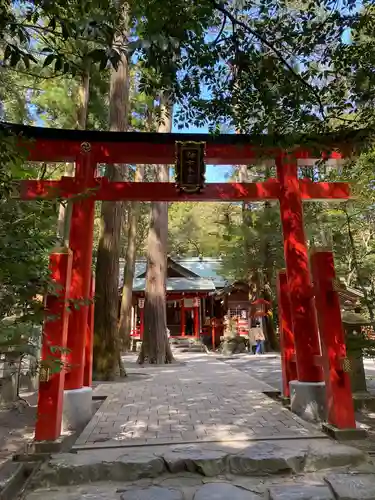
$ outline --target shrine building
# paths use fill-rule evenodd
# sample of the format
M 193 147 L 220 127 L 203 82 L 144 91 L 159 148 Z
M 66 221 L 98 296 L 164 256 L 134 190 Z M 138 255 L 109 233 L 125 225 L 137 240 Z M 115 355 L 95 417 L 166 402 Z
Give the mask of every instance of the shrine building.
M 264 314 L 263 309 L 268 307 L 261 300 L 251 303 L 249 299 L 249 287 L 246 282 L 230 280 L 224 276 L 221 260 L 217 258 L 204 257 L 167 257 L 167 281 L 166 285 L 167 315 L 167 327 L 171 337 L 181 337 L 188 336 L 198 338 L 202 335 L 208 336 L 210 345 L 219 345 L 220 339 L 224 332 L 225 316 L 233 321 L 238 335 L 249 335 L 249 328 Z M 140 259 L 136 261 L 133 285 L 133 294 L 131 318 L 131 334 L 134 340 L 143 338 L 146 273 L 146 259 Z M 358 301 L 360 293 L 337 282 L 339 296 L 342 309 L 353 309 Z M 121 293 L 123 281 L 123 272 L 125 261 L 121 258 L 120 263 L 119 290 L 119 304 L 121 301 Z
M 166 296 L 167 302 L 167 326 L 172 337 L 181 336 L 191 336 L 198 337 L 202 334 L 212 335 L 212 320 L 216 319 L 215 332 L 216 342 L 219 344 L 223 321 L 225 315 L 238 318 L 239 331 L 245 333 L 249 330 L 250 304 L 245 284 L 231 283 L 223 274 L 220 259 L 214 258 L 192 257 L 168 257 L 167 268 Z M 146 273 L 146 259 L 140 259 L 136 262 L 133 286 L 133 302 L 131 324 L 132 335 L 142 338 L 144 327 L 144 312 Z M 120 263 L 120 294 L 122 287 L 124 262 L 123 259 Z

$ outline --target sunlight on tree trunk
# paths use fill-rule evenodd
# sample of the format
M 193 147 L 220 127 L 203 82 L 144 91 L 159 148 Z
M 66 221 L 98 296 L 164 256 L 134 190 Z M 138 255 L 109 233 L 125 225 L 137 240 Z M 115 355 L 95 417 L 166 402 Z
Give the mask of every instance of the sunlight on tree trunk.
M 272 290 L 270 283 L 270 277 L 272 276 L 274 269 L 274 265 L 272 255 L 272 251 L 269 231 L 265 231 L 264 247 L 263 251 L 264 259 L 264 266 L 261 294 L 263 299 L 271 303 L 271 305 L 267 311 L 272 314 L 272 305 L 273 301 Z M 280 348 L 274 325 L 273 315 L 267 314 L 263 319 L 263 323 L 266 340 L 268 341 L 269 348 L 273 351 L 278 351 Z M 264 211 L 267 222 L 267 225 L 271 215 L 272 206 L 270 202 L 266 201 L 264 204 Z M 264 166 L 265 170 L 265 180 L 271 178 L 271 174 L 269 166 Z
M 132 299 L 133 284 L 137 251 L 136 242 L 137 244 L 137 233 L 138 221 L 140 216 L 141 202 L 133 202 L 129 210 L 128 231 L 128 241 L 125 262 L 120 315 L 119 330 L 119 338 L 123 349 L 129 350 L 130 346 L 131 321 Z M 144 165 L 139 165 L 136 170 L 134 182 L 142 182 L 144 175 Z
M 141 351 L 138 360 L 140 364 L 145 363 L 159 364 L 172 363 L 174 360 L 167 335 L 166 308 L 167 248 L 168 234 L 168 203 L 162 202 L 154 202 L 151 206 L 151 217 L 147 250 L 147 264 L 145 298 L 145 313 L 144 334 Z M 172 132 L 172 120 L 173 106 L 168 95 L 164 93 L 160 99 L 161 121 L 157 132 L 164 133 Z M 169 182 L 169 165 L 158 165 L 156 177 L 158 182 Z
M 121 221 L 123 208 L 121 202 L 102 202 L 101 229 L 97 258 L 96 271 L 96 295 L 95 318 L 94 355 L 94 374 L 97 379 L 108 380 L 113 380 L 119 371 L 121 376 L 125 374 L 122 364 L 119 347 L 118 332 L 118 291 Z M 129 80 L 130 76 L 128 56 L 123 54 L 117 69 L 112 68 L 110 82 L 109 123 L 111 131 L 126 131 L 128 127 L 129 99 Z M 122 5 L 121 23 L 115 44 L 123 44 L 123 39 L 127 37 L 128 29 L 128 5 L 125 1 Z M 123 165 L 109 165 L 106 169 L 106 174 L 109 181 L 115 182 L 124 180 L 124 170 Z
M 345 205 L 343 209 L 346 219 L 346 224 L 349 242 L 352 255 L 353 265 L 356 271 L 358 283 L 364 297 L 364 301 L 368 311 L 371 322 L 374 323 L 375 319 L 374 311 L 368 293 L 368 291 L 364 283 L 362 276 L 362 271 L 359 266 L 356 247 L 355 241 L 353 235 L 350 218 L 347 207 Z
M 78 106 L 76 126 L 77 129 L 82 130 L 86 129 L 87 125 L 88 107 L 90 92 L 90 75 L 88 71 L 81 74 L 80 84 L 78 90 Z M 73 205 L 72 201 L 68 200 L 64 204 L 60 204 L 59 211 L 57 232 L 58 236 L 62 242 L 63 246 L 67 247 L 69 246 L 70 224 L 72 213 Z M 74 176 L 74 167 L 72 163 L 67 163 L 64 172 L 64 176 L 69 177 Z
M 87 125 L 88 107 L 90 92 L 89 93 L 90 85 L 90 73 L 91 72 L 87 71 L 82 74 L 81 79 L 80 85 L 78 91 L 78 95 L 79 103 L 78 101 L 77 124 L 77 128 L 82 130 L 86 128 Z

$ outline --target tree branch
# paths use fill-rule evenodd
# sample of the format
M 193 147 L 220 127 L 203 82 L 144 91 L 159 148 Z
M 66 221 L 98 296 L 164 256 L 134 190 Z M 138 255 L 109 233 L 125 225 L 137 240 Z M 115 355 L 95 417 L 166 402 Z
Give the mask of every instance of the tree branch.
M 225 26 L 227 21 L 227 17 L 225 14 L 223 20 L 222 25 L 217 36 L 213 42 L 212 45 L 216 45 L 218 43 L 221 36 L 225 28 Z
M 292 65 L 286 60 L 281 51 L 277 48 L 262 35 L 258 32 L 243 22 L 238 19 L 230 12 L 226 9 L 224 5 L 219 3 L 215 0 L 211 0 L 213 7 L 220 12 L 230 20 L 233 24 L 242 27 L 246 31 L 255 37 L 275 54 L 283 65 L 291 72 L 296 79 L 312 92 L 316 100 L 320 110 L 323 119 L 326 119 L 324 108 L 323 104 L 318 93 L 314 87 L 308 82 L 298 73 L 294 69 Z

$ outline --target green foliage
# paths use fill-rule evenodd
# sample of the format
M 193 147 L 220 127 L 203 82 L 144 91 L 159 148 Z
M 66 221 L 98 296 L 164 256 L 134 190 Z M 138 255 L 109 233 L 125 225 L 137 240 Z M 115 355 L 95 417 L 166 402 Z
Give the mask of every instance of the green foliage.
M 51 203 L 39 201 L 23 203 L 12 198 L 12 182 L 16 179 L 25 178 L 36 174 L 24 165 L 24 158 L 16 149 L 12 138 L 0 137 L 0 144 L 0 295 L 0 351 L 19 350 L 21 345 L 27 350 L 30 340 L 35 338 L 43 319 L 43 297 L 49 286 L 48 255 L 55 241 L 55 234 L 53 229 L 56 223 L 56 213 L 54 207 Z
M 220 220 L 220 214 L 224 205 L 217 203 L 174 203 L 170 205 L 168 214 L 169 218 L 169 251 L 172 255 L 191 256 L 208 256 L 217 257 L 220 253 L 220 249 L 221 239 L 224 233 Z
M 5 0 L 2 4 L 0 12 L 0 47 L 3 51 L 5 63 L 13 67 L 21 63 L 28 70 L 31 63 L 38 63 L 33 44 L 36 38 L 45 44 L 40 50 L 44 57 L 43 67 L 53 66 L 55 73 L 74 73 L 77 69 L 75 54 L 66 50 L 69 46 L 79 50 L 81 44 L 87 48 L 87 44 L 91 44 L 90 50 L 86 54 L 91 63 L 98 63 L 102 70 L 109 62 L 116 67 L 124 49 L 124 46 L 112 47 L 116 34 L 116 27 L 114 23 L 117 13 L 116 4 L 110 0 L 68 0 L 59 0 L 52 2 L 45 0 L 37 0 L 33 2 L 20 2 L 17 9 L 10 0 Z

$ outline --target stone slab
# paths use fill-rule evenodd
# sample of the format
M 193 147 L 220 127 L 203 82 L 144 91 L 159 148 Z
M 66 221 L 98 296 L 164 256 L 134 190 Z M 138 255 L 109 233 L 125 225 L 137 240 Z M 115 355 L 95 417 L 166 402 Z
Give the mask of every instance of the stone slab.
M 280 474 L 281 473 L 290 474 L 304 472 L 313 472 L 338 467 L 361 467 L 361 472 L 368 472 L 372 470 L 369 456 L 358 449 L 331 441 L 327 439 L 309 440 L 304 439 L 288 441 L 258 441 L 250 443 L 227 443 L 161 446 L 101 449 L 74 453 L 63 453 L 53 456 L 48 463 L 44 464 L 34 480 L 36 485 L 55 485 L 84 484 L 85 482 L 106 480 L 119 481 L 133 481 L 143 478 L 153 478 L 167 471 L 174 474 L 184 472 L 197 473 L 207 477 L 216 477 L 224 473 L 247 476 Z
M 300 449 L 289 449 L 285 446 L 283 447 L 273 442 L 260 442 L 246 448 L 238 454 L 229 456 L 229 469 L 232 474 L 245 475 L 263 475 L 284 473 L 297 472 L 302 471 L 306 452 L 304 448 Z
M 313 440 L 309 443 L 304 470 L 307 472 L 311 472 L 324 469 L 339 467 L 356 466 L 369 461 L 369 456 L 359 449 L 330 441 L 319 440 L 315 441 Z
M 185 472 L 177 474 L 164 473 L 155 478 L 146 478 L 135 481 L 105 481 L 97 483 L 69 486 L 51 486 L 47 488 L 41 488 L 27 494 L 24 500 L 120 500 L 120 498 L 127 500 L 170 499 L 166 495 L 180 499 L 181 495 L 184 500 L 329 500 L 374 500 L 375 475 L 358 473 L 315 473 L 292 476 L 233 476 L 225 474 L 215 478 L 205 478 L 198 474 Z
M 15 476 L 19 474 L 23 467 L 22 464 L 17 463 L 12 461 L 6 461 L 0 468 L 0 492 L 4 490 L 5 488 L 9 486 L 9 484 Z
M 333 490 L 336 496 L 337 500 L 375 500 L 375 474 L 331 474 L 325 478 L 327 482 Z
M 79 487 L 65 487 L 62 489 L 57 487 L 45 489 L 39 489 L 26 495 L 26 499 L 29 500 L 119 500 L 119 496 L 116 491 L 116 488 L 111 487 L 110 485 L 106 486 L 98 485 L 86 485 Z
M 153 487 L 141 489 L 131 490 L 120 495 L 121 500 L 184 500 L 183 495 L 181 491 L 175 490 L 169 488 L 165 488 L 157 486 L 153 486 Z
M 269 489 L 269 500 L 334 500 L 334 497 L 329 487 L 325 485 L 314 485 L 301 483 L 301 484 L 290 485 L 286 486 L 279 486 Z
M 227 483 L 210 483 L 205 485 L 198 489 L 194 496 L 194 500 L 260 500 L 259 496 L 253 493 L 237 487 Z
M 166 463 L 168 470 L 173 473 L 183 471 L 196 472 L 209 477 L 218 475 L 225 471 L 226 465 L 227 452 L 223 450 L 219 450 L 200 448 L 197 446 L 182 446 L 173 448 L 161 456 Z
M 81 389 L 69 390 L 64 390 L 63 403 L 63 416 L 62 429 L 68 431 L 81 431 L 90 421 L 92 417 L 92 398 L 93 390 L 89 387 L 82 387 Z
M 316 422 L 324 421 L 326 417 L 326 397 L 325 382 L 319 382 L 315 383 L 311 382 L 302 382 L 294 380 L 289 383 L 290 389 L 290 399 L 291 411 L 295 413 L 307 421 Z
M 0 500 L 13 500 L 16 496 L 16 494 L 21 487 L 25 480 L 25 477 L 27 477 L 27 471 L 32 470 L 32 464 L 22 463 L 18 463 L 11 461 L 6 461 L 0 468 Z
M 123 450 L 106 450 L 106 453 L 84 452 L 75 454 L 67 453 L 55 456 L 49 463 L 44 464 L 34 480 L 34 484 L 41 485 L 60 485 L 83 484 L 87 482 L 92 482 L 106 480 L 134 481 L 143 478 L 151 478 L 156 477 L 165 471 L 165 464 L 162 458 L 154 456 L 152 453 L 148 452 L 139 453 L 134 455 L 130 454 L 124 454 Z

